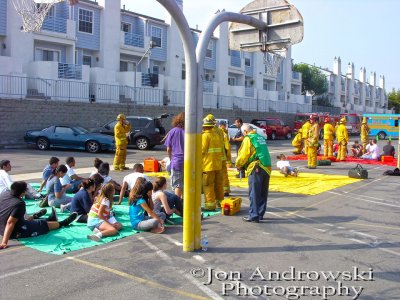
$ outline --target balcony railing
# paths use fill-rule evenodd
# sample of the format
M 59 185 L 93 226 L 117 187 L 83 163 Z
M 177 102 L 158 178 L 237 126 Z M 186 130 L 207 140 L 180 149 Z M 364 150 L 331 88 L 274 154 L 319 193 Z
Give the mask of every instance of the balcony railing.
M 28 99 L 30 102 L 35 100 L 81 102 L 95 102 L 100 104 L 119 103 L 133 103 L 141 105 L 156 106 L 169 106 L 184 107 L 185 91 L 175 91 L 158 88 L 144 87 L 139 87 L 135 88 L 131 86 L 114 84 L 115 85 L 59 79 L 59 80 L 4 75 L 0 75 L 0 98 L 11 99 Z M 271 97 L 262 97 L 258 98 L 248 97 L 241 97 L 218 95 L 211 93 L 203 93 L 204 108 L 239 109 L 245 111 L 273 112 L 292 113 L 300 112 L 309 113 L 312 109 L 312 105 L 305 103 L 295 103 L 276 100 L 278 92 L 269 92 Z M 318 111 L 327 111 L 326 108 L 322 108 Z
M 235 56 L 231 55 L 231 66 L 232 66 L 240 68 L 241 66 L 241 60 L 240 56 Z
M 82 78 L 82 67 L 81 65 L 67 64 L 63 63 L 59 63 L 58 66 L 58 78 L 63 79 L 72 79 L 81 80 Z
M 42 26 L 42 30 L 50 31 L 55 32 L 62 33 L 66 33 L 67 31 L 67 19 L 55 17 L 46 17 L 44 21 Z
M 253 98 L 254 96 L 254 88 L 250 87 L 245 87 L 245 96 L 248 97 L 249 97 Z
M 213 87 L 214 89 L 214 85 L 212 81 L 208 81 L 204 80 L 203 83 L 203 92 L 207 92 L 212 93 L 214 92 Z
M 144 36 L 142 35 L 137 34 L 133 33 L 125 33 L 125 44 L 131 46 L 137 47 L 144 48 Z

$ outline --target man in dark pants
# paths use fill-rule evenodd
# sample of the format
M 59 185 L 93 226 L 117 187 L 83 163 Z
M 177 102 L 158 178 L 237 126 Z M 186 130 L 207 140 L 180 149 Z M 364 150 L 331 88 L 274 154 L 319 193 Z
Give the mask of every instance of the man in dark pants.
M 241 129 L 244 137 L 236 162 L 236 167 L 240 169 L 246 169 L 248 176 L 249 192 L 250 208 L 248 217 L 243 217 L 243 221 L 248 222 L 258 222 L 263 219 L 266 210 L 271 170 L 271 160 L 268 148 L 265 139 L 254 131 L 250 124 L 244 124 Z
M 238 130 L 236 133 L 234 137 L 230 137 L 230 141 L 234 143 L 236 145 L 236 149 L 237 155 L 238 157 L 239 150 L 244 137 L 242 133 L 241 128 L 243 124 L 243 122 L 241 118 L 237 118 L 236 120 L 235 118 L 235 125 L 237 126 Z M 237 178 L 244 178 L 245 176 L 245 170 L 241 169 L 239 169 L 239 174 L 236 175 Z

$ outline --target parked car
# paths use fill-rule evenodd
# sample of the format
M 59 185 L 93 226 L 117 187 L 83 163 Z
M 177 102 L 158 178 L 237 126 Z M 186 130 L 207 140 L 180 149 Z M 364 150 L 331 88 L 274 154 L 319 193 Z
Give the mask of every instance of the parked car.
M 168 114 L 164 114 L 153 118 L 149 117 L 135 116 L 127 116 L 126 118 L 130 123 L 132 127 L 132 133 L 129 139 L 129 145 L 134 145 L 140 150 L 146 150 L 151 148 L 157 145 L 160 145 L 166 133 L 165 129 L 162 125 L 161 120 L 168 117 Z M 114 128 L 117 122 L 118 121 L 114 120 L 107 123 L 94 131 L 100 133 L 109 135 L 114 136 Z
M 96 153 L 102 150 L 115 150 L 115 143 L 113 137 L 98 133 L 91 133 L 82 127 L 76 126 L 70 126 L 54 125 L 38 131 L 27 131 L 24 137 L 24 141 L 29 144 L 35 144 L 39 150 L 46 150 L 51 147 L 58 148 L 85 150 L 91 153 Z
M 262 136 L 266 139 L 268 139 L 268 137 L 264 129 L 261 128 L 253 124 L 250 124 L 253 128 L 254 129 L 255 129 L 258 134 Z M 234 124 L 233 124 L 228 127 L 228 133 L 229 137 L 234 137 L 236 134 L 238 129 L 236 125 Z M 249 124 L 250 123 L 243 123 L 245 124 Z
M 283 122 L 280 118 L 272 117 L 266 117 L 268 118 L 260 119 L 252 119 L 251 124 L 257 125 L 265 130 L 269 138 L 273 140 L 280 137 L 287 139 L 291 139 L 292 137 L 292 131 L 290 127 Z

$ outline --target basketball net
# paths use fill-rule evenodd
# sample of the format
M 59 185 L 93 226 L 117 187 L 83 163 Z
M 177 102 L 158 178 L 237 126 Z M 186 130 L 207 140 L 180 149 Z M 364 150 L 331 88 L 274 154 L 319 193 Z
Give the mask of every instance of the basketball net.
M 46 17 L 48 12 L 54 4 L 58 2 L 62 2 L 64 0 L 10 0 L 18 14 L 22 17 L 22 32 L 39 32 Z
M 263 53 L 263 59 L 265 66 L 265 72 L 268 76 L 275 77 L 276 77 L 277 74 L 282 61 L 286 58 L 287 49 L 282 49 L 284 50 L 279 50 L 279 53 L 277 50 Z

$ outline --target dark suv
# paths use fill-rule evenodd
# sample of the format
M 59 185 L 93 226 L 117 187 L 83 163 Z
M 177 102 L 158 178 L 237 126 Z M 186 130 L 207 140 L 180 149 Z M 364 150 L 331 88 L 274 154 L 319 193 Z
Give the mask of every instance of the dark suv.
M 133 116 L 127 116 L 126 118 L 132 126 L 132 133 L 129 139 L 129 145 L 134 145 L 140 150 L 146 150 L 160 144 L 166 133 L 165 128 L 162 126 L 161 119 L 167 118 L 170 115 L 166 114 L 161 115 L 153 118 L 149 117 Z M 114 127 L 118 121 L 114 120 L 114 121 L 109 122 L 104 125 L 96 131 L 101 133 L 110 135 L 114 135 Z
M 260 127 L 264 129 L 268 136 L 268 138 L 274 140 L 279 137 L 282 137 L 286 139 L 291 139 L 292 135 L 292 131 L 290 127 L 283 122 L 282 119 L 274 117 L 267 117 L 263 119 L 252 119 L 251 123 Z

